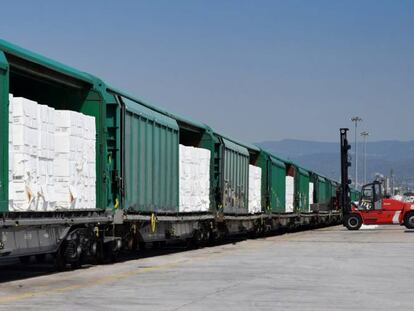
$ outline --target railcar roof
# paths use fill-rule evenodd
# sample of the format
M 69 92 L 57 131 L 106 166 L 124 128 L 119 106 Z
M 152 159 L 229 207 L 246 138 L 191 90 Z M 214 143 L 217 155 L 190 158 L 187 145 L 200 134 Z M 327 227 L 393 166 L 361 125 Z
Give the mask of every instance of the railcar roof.
M 63 64 L 41 55 L 23 48 L 4 40 L 0 39 L 0 50 L 6 53 L 25 60 L 42 66 L 60 73 L 93 85 L 99 80 L 92 75 Z

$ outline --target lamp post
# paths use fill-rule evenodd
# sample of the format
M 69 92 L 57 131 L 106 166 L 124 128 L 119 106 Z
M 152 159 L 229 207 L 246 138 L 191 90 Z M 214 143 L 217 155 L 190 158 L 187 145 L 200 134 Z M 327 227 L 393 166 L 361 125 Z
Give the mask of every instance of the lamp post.
M 364 168 L 364 184 L 366 184 L 367 180 L 366 162 L 366 144 L 367 136 L 369 136 L 369 133 L 366 131 L 365 131 L 361 133 L 362 138 L 363 136 L 364 146 L 364 151 L 363 149 L 364 155 L 364 164 L 363 162 Z
M 354 181 L 356 190 L 358 187 L 358 162 L 357 143 L 357 130 L 358 122 L 362 122 L 362 118 L 356 116 L 351 118 L 351 121 L 354 122 L 355 126 L 355 181 Z

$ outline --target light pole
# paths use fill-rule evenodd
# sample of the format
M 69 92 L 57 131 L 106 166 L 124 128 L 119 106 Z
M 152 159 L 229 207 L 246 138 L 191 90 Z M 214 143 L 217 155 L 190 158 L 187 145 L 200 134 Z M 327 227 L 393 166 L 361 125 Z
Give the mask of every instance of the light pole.
M 358 186 L 358 161 L 357 144 L 357 130 L 358 122 L 362 122 L 362 118 L 356 116 L 351 118 L 351 121 L 354 122 L 355 126 L 355 187 L 357 190 Z
M 365 131 L 361 133 L 362 138 L 363 136 L 364 146 L 364 164 L 363 162 L 364 168 L 364 184 L 366 184 L 367 180 L 366 181 L 367 176 L 366 165 L 366 144 L 367 136 L 369 136 L 369 133 L 366 131 Z

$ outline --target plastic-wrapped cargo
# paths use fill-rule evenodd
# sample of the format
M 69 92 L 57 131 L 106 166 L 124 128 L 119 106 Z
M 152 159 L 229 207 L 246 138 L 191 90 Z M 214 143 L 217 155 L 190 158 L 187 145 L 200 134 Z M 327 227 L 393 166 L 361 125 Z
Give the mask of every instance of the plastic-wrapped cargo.
M 65 110 L 56 111 L 55 124 L 56 128 L 55 135 L 55 177 L 56 179 L 55 186 L 56 209 L 81 209 L 94 208 L 96 204 L 95 189 L 95 122 L 93 117 L 86 116 L 76 112 Z
M 39 129 L 38 114 L 38 106 L 36 102 L 20 97 L 14 97 L 10 96 L 10 116 L 9 131 L 12 138 L 9 158 L 14 158 L 9 163 L 9 169 L 11 169 L 12 177 L 9 183 L 9 197 L 12 211 L 33 211 L 37 210 L 37 198 L 38 186 L 37 182 L 38 176 L 38 133 Z
M 179 145 L 179 212 L 187 213 L 192 212 L 205 212 L 209 211 L 210 203 L 210 150 L 188 146 Z
M 69 111 L 59 111 L 47 106 L 38 104 L 27 99 L 10 95 L 9 102 L 9 204 L 9 211 L 46 211 L 96 208 L 95 179 L 95 160 L 95 119 L 77 112 Z
M 249 165 L 249 192 L 248 196 L 249 200 L 248 205 L 248 212 L 251 214 L 260 213 L 261 211 L 261 178 L 262 174 L 261 172 L 261 168 L 253 165 Z
M 294 177 L 290 176 L 286 176 L 286 198 L 285 202 L 286 206 L 285 208 L 285 212 L 293 212 L 294 210 Z

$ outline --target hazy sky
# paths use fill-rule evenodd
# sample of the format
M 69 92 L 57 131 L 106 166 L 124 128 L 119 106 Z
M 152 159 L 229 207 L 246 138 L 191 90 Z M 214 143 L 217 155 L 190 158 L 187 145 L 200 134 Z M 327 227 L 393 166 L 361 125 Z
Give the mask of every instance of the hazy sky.
M 108 1 L 15 1 L 2 4 L 2 16 L 0 20 L 0 37 L 100 77 L 107 82 L 167 109 L 204 122 L 219 131 L 240 139 L 252 142 L 288 138 L 337 141 L 339 127 L 353 125 L 347 120 L 356 113 L 364 119 L 361 129 L 372 131 L 372 140 L 393 139 L 414 140 L 414 1 L 381 0 L 271 1 L 188 0 Z

